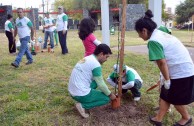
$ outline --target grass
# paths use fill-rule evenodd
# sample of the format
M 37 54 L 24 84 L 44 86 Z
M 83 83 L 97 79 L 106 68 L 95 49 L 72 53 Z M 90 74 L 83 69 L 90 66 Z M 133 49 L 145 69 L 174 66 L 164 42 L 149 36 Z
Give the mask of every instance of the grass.
M 67 89 L 68 81 L 72 70 L 77 61 L 78 61 L 84 56 L 84 48 L 77 34 L 77 31 L 68 31 L 68 44 L 69 54 L 65 55 L 61 55 L 61 50 L 59 46 L 55 48 L 55 53 L 38 53 L 34 58 L 35 62 L 31 65 L 26 66 L 24 62 L 27 62 L 26 58 L 24 57 L 19 68 L 15 69 L 9 64 L 15 60 L 15 56 L 10 55 L 8 52 L 7 39 L 4 33 L 0 33 L 1 41 L 0 52 L 0 126 L 8 126 L 12 125 L 17 126 L 53 126 L 70 125 L 74 126 L 79 125 L 89 125 L 94 122 L 93 118 L 88 119 L 83 122 L 78 113 L 74 108 L 75 101 L 70 97 Z M 146 55 L 141 55 L 135 54 L 125 51 L 125 63 L 137 70 L 144 81 L 142 91 L 142 99 L 139 104 L 140 106 L 144 106 L 147 111 L 147 115 L 152 113 L 151 108 L 158 105 L 158 94 L 157 90 L 154 90 L 147 95 L 146 90 L 152 85 L 156 83 L 159 77 L 159 71 L 153 63 L 149 62 Z M 103 66 L 103 75 L 105 79 L 112 70 L 112 66 L 116 63 L 117 57 L 117 52 L 113 50 L 113 54 Z M 139 38 L 135 32 L 126 32 L 125 45 L 134 45 L 147 44 Z M 180 37 L 180 39 L 185 40 L 185 44 L 189 43 L 187 32 L 173 31 L 173 34 Z M 118 37 L 116 31 L 116 35 L 111 36 L 111 47 L 117 46 Z M 164 122 L 167 125 L 173 124 L 172 115 L 166 115 Z M 95 34 L 100 41 L 101 39 L 101 32 L 96 30 Z M 175 110 L 173 113 L 175 120 L 180 117 Z M 190 105 L 189 109 L 191 115 L 194 115 L 194 110 Z M 39 30 L 37 37 L 42 36 L 43 38 L 43 35 Z M 110 87 L 113 92 L 115 90 Z M 105 122 L 101 122 L 102 125 Z

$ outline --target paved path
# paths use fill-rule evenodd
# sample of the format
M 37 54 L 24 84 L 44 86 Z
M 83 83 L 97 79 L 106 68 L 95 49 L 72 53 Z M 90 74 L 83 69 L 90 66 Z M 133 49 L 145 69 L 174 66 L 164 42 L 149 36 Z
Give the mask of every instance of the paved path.
M 143 54 L 147 55 L 148 53 L 147 45 L 140 45 L 138 46 L 125 46 L 125 50 L 126 50 L 136 53 Z M 187 48 L 190 54 L 193 61 L 194 63 L 194 48 L 188 47 Z M 117 50 L 117 47 L 112 48 L 115 49 Z

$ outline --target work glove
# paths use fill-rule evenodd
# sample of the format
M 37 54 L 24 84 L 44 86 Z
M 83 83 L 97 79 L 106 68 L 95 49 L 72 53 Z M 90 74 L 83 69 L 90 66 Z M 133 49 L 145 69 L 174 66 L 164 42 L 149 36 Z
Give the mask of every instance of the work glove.
M 160 86 L 161 88 L 164 84 L 165 89 L 168 89 L 166 90 L 170 89 L 171 82 L 169 81 L 171 80 L 165 80 L 162 74 L 160 72 Z
M 170 89 L 171 84 L 170 80 L 165 80 L 164 83 L 165 90 L 166 88 L 167 90 Z

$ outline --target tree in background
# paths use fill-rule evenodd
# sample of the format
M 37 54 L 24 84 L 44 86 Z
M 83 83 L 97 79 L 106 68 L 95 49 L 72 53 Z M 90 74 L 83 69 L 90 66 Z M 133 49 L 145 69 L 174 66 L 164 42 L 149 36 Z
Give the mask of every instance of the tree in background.
M 93 13 L 91 12 L 94 10 L 100 10 L 101 5 L 101 1 L 99 0 L 56 0 L 54 4 L 55 6 L 55 11 L 57 11 L 57 7 L 60 5 L 64 6 L 64 7 L 66 11 L 75 10 L 79 10 L 84 8 L 88 10 L 90 14 L 90 16 L 91 16 L 95 17 Z M 118 8 L 120 3 L 121 4 L 122 4 L 122 0 L 110 0 L 109 2 L 110 8 Z M 139 3 L 146 4 L 147 6 L 148 0 L 127 0 L 128 4 L 137 4 Z M 74 17 L 73 15 L 72 17 Z
M 67 12 L 65 11 L 72 11 L 76 10 L 76 6 L 77 6 L 74 1 L 75 0 L 55 0 L 54 4 L 55 8 L 55 9 L 53 10 L 58 11 L 58 6 L 62 6 L 66 9 L 63 11 Z M 78 19 L 82 18 L 82 14 L 78 13 L 73 14 L 69 15 L 70 18 L 74 19 Z M 79 1 L 81 0 L 77 0 L 75 1 Z
M 186 1 L 182 3 L 176 7 L 176 11 L 175 11 L 177 16 L 176 19 L 177 23 L 180 24 L 186 22 L 188 22 L 190 18 L 191 18 L 194 13 L 194 1 L 192 0 L 184 0 Z
M 165 7 L 166 9 L 165 5 L 164 0 L 162 0 L 162 20 L 165 24 L 165 27 L 168 21 L 173 19 L 173 15 L 168 13 L 168 12 L 165 11 Z
M 98 18 L 99 17 L 98 13 L 92 13 L 92 11 L 96 10 L 100 10 L 101 8 L 101 0 L 56 0 L 54 6 L 55 4 L 55 9 L 57 12 L 57 7 L 60 5 L 64 6 L 64 7 L 66 11 L 77 10 L 82 10 L 83 8 L 88 10 L 89 14 L 94 20 L 97 24 Z M 127 4 L 145 4 L 146 6 L 147 9 L 148 7 L 148 1 L 150 0 L 127 0 Z M 122 0 L 109 0 L 109 8 L 119 8 L 119 4 L 122 4 Z M 171 19 L 170 15 L 165 12 L 164 9 L 165 7 L 164 0 L 162 0 L 163 4 L 162 5 L 162 18 L 164 22 L 169 21 L 167 20 Z M 75 14 L 70 16 L 72 17 L 70 18 L 76 19 L 80 19 L 82 18 L 82 14 Z M 119 13 L 115 13 L 113 16 L 118 18 L 119 17 Z

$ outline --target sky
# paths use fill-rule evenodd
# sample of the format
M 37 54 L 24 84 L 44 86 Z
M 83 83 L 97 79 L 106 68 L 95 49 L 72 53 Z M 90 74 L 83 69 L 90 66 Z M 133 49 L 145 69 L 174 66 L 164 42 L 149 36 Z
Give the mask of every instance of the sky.
M 19 8 L 17 7 L 27 8 L 32 6 L 34 8 L 40 8 L 38 7 L 42 4 L 42 0 L 0 0 L 0 5 L 2 3 L 4 5 L 12 5 L 14 7 Z M 49 1 L 49 3 L 56 1 L 54 0 L 44 0 L 44 4 L 48 3 L 46 2 Z
M 166 7 L 171 7 L 172 9 L 172 13 L 175 13 L 175 9 L 177 5 L 178 5 L 182 2 L 186 1 L 184 0 L 164 0 L 164 2 L 166 5 Z
M 30 7 L 32 6 L 33 8 L 37 8 L 42 4 L 42 0 L 0 0 L 0 4 L 1 3 L 4 5 L 12 5 L 14 7 L 20 7 L 24 8 L 26 7 Z M 171 7 L 172 9 L 173 14 L 175 11 L 175 7 L 181 3 L 179 2 L 183 2 L 186 0 L 164 0 L 164 1 L 166 5 L 166 7 Z M 56 0 L 44 0 L 46 4 L 46 1 L 52 2 Z

